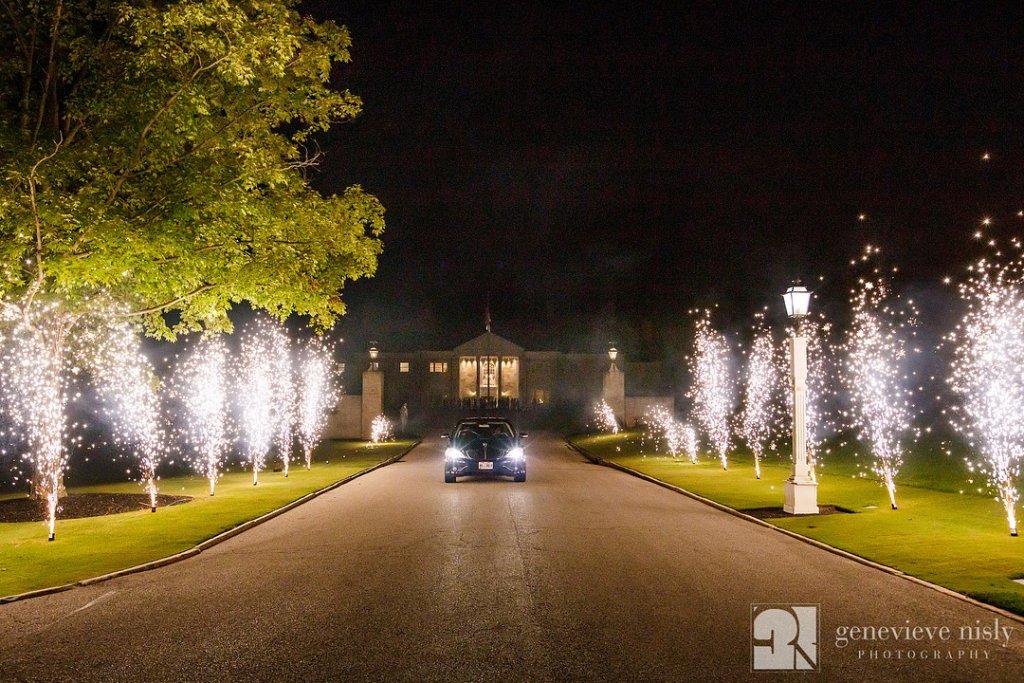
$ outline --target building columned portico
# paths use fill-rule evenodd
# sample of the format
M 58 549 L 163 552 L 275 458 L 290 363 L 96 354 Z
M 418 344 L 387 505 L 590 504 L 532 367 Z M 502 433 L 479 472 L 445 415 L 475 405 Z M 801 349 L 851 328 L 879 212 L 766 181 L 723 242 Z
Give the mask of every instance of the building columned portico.
M 520 372 L 524 350 L 510 341 L 492 333 L 488 332 L 455 348 L 452 352 L 452 357 L 457 359 L 457 385 L 450 395 L 440 394 L 442 400 L 454 395 L 460 401 L 474 401 L 482 405 L 494 405 L 500 403 L 520 403 Z M 435 401 L 438 396 L 435 392 Z
M 419 351 L 380 351 L 379 366 L 384 382 L 384 410 L 389 414 L 399 410 L 404 403 L 412 411 L 436 408 L 467 408 L 507 407 L 527 409 L 549 405 L 590 407 L 606 392 L 607 374 L 612 367 L 617 372 L 625 394 L 636 396 L 665 396 L 671 393 L 660 362 L 630 362 L 620 351 L 614 362 L 610 361 L 607 351 L 583 353 L 552 351 L 531 351 L 495 333 L 488 331 L 449 350 Z
M 360 375 L 346 372 L 346 389 L 352 392 L 340 401 L 329 431 L 336 436 L 347 436 L 357 431 L 354 425 L 361 419 L 364 433 L 366 421 L 380 412 L 397 417 L 404 405 L 413 421 L 428 422 L 449 417 L 453 412 L 497 408 L 543 414 L 552 411 L 579 416 L 591 414 L 595 403 L 603 398 L 610 404 L 621 422 L 630 425 L 650 406 L 656 404 L 672 409 L 674 401 L 660 362 L 629 361 L 621 351 L 580 353 L 553 351 L 532 351 L 489 331 L 449 350 L 421 351 L 403 351 L 375 350 L 376 359 L 371 364 L 367 357 L 351 359 L 346 365 L 354 369 L 370 367 L 362 376 L 363 387 L 356 384 Z

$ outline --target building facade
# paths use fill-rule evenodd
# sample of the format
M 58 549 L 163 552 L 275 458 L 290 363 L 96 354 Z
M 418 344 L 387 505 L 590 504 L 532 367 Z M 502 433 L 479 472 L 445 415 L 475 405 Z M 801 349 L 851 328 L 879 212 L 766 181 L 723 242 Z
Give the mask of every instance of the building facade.
M 601 396 L 603 379 L 612 362 L 607 353 L 569 353 L 553 351 L 531 351 L 492 332 L 485 333 L 450 350 L 380 352 L 377 365 L 384 376 L 384 412 L 394 413 L 405 403 L 411 411 L 438 408 L 472 408 L 504 407 L 527 409 L 544 406 L 590 405 Z M 615 362 L 626 376 L 626 394 L 649 395 L 668 393 L 660 362 L 629 363 L 620 352 Z

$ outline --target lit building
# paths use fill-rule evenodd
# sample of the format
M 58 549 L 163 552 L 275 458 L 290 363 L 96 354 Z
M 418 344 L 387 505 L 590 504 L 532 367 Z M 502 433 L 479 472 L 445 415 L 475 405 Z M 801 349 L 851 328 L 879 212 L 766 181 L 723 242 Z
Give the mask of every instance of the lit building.
M 495 407 L 531 410 L 546 406 L 589 408 L 601 396 L 603 379 L 612 364 L 607 353 L 569 353 L 553 351 L 529 351 L 507 339 L 489 331 L 450 350 L 400 352 L 380 350 L 378 365 L 383 377 L 385 414 L 394 414 L 406 403 L 410 411 L 425 412 L 435 409 L 475 409 Z M 663 378 L 661 362 L 629 362 L 620 351 L 615 362 L 625 375 L 627 396 L 670 396 L 671 392 Z M 346 380 L 346 389 L 356 377 L 349 376 Z M 354 370 L 359 365 L 348 364 Z

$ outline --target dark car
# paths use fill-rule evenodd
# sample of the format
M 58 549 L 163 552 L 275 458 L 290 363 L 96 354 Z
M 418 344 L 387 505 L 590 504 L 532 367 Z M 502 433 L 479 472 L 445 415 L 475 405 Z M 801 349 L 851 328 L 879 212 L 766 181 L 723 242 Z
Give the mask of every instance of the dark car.
M 471 418 L 460 420 L 450 434 L 443 434 L 450 441 L 445 453 L 445 482 L 453 484 L 458 476 L 481 474 L 491 474 L 510 476 L 519 483 L 526 480 L 525 456 L 521 441 L 527 434 L 517 432 L 509 420 L 502 418 Z

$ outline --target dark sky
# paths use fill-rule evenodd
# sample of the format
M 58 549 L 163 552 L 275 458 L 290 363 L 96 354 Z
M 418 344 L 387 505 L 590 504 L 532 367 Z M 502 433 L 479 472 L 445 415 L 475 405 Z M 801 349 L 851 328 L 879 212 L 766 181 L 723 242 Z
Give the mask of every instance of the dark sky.
M 1020 5 L 942 7 L 919 11 L 852 6 L 837 10 L 807 3 L 794 10 L 775 3 L 717 3 L 689 9 L 580 3 L 543 5 L 454 1 L 438 6 L 416 3 L 305 2 L 305 9 L 348 25 L 353 35 L 353 63 L 338 70 L 338 82 L 364 98 L 365 112 L 321 141 L 328 158 L 316 184 L 329 192 L 357 182 L 382 200 L 388 211 L 384 253 L 376 278 L 355 283 L 344 293 L 351 311 L 338 328 L 353 346 L 373 337 L 390 349 L 449 348 L 481 331 L 489 291 L 495 331 L 533 349 L 599 349 L 612 338 L 636 354 L 660 357 L 691 306 L 720 303 L 726 322 L 744 320 L 766 302 L 781 308 L 777 295 L 794 278 L 826 278 L 819 299 L 841 298 L 847 262 L 869 241 L 881 244 L 891 260 L 902 265 L 908 286 L 929 287 L 967 262 L 971 234 L 984 215 L 1010 230 L 1024 206 L 1024 21 Z

